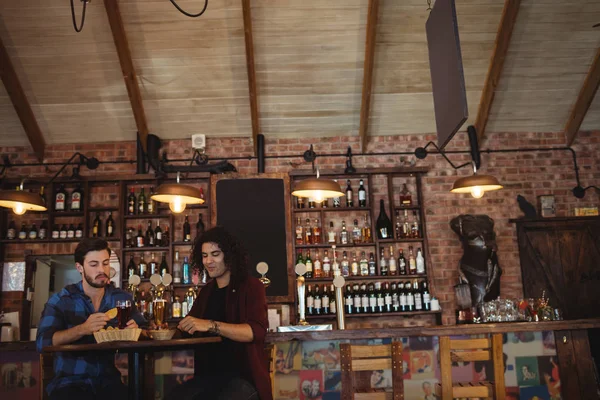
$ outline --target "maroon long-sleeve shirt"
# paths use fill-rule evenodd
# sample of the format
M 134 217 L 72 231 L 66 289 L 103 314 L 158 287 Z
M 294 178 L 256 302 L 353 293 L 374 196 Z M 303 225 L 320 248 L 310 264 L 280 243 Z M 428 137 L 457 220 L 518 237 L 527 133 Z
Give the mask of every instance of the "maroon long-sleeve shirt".
M 246 352 L 237 360 L 231 361 L 244 363 L 241 368 L 245 375 L 251 378 L 261 400 L 273 400 L 270 377 L 266 364 L 264 353 L 264 346 L 265 336 L 268 329 L 267 304 L 264 285 L 257 278 L 249 277 L 246 280 L 235 285 L 233 283 L 228 286 L 226 301 L 226 323 L 238 324 L 247 323 L 251 327 L 254 339 L 249 343 L 243 343 Z M 194 317 L 199 318 L 203 317 L 209 297 L 216 286 L 216 282 L 212 281 L 201 290 L 189 314 Z M 200 353 L 197 357 L 202 357 Z

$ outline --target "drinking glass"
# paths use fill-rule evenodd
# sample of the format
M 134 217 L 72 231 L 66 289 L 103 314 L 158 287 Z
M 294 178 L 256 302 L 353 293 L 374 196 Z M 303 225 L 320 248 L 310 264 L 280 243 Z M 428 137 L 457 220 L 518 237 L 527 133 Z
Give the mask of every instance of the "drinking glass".
M 131 313 L 131 300 L 117 300 L 116 303 L 118 323 L 118 329 L 126 329 L 127 323 L 130 319 Z
M 154 321 L 157 327 L 157 329 L 161 329 L 160 328 L 165 321 L 164 314 L 165 316 L 165 306 L 166 300 L 164 299 L 156 299 L 154 302 L 154 311 L 153 315 Z

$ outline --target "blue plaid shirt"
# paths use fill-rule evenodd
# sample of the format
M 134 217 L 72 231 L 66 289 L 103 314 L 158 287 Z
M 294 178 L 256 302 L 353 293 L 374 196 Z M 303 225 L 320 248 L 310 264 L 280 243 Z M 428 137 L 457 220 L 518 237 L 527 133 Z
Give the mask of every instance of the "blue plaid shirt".
M 54 378 L 47 388 L 48 394 L 59 388 L 71 385 L 87 385 L 98 388 L 121 379 L 114 362 L 114 352 L 88 352 L 82 353 L 67 352 L 54 354 Z M 36 343 L 38 352 L 41 352 L 44 347 L 52 345 L 52 338 L 55 332 L 62 331 L 84 323 L 90 315 L 96 312 L 90 298 L 84 293 L 81 280 L 78 284 L 68 285 L 49 299 L 45 307 L 39 324 Z M 132 296 L 129 292 L 111 286 L 107 286 L 98 312 L 105 312 L 114 307 L 117 300 L 132 300 Z M 145 325 L 146 321 L 142 315 L 135 307 L 132 301 L 132 317 L 139 326 Z M 86 335 L 71 344 L 84 344 L 95 343 L 94 335 Z M 118 322 L 116 318 L 107 323 L 107 326 L 117 327 Z

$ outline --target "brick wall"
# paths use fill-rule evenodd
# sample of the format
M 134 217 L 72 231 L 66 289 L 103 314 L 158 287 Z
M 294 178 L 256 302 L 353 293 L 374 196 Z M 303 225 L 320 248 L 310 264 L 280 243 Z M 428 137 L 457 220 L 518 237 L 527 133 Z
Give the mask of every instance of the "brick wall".
M 508 220 L 522 215 L 515 200 L 519 193 L 535 204 L 537 195 L 555 194 L 558 216 L 572 215 L 574 207 L 599 205 L 599 194 L 589 189 L 584 199 L 576 199 L 569 191 L 576 185 L 571 154 L 565 151 L 545 151 L 543 152 L 482 154 L 482 173 L 494 174 L 504 185 L 506 189 L 486 194 L 482 199 L 474 199 L 469 195 L 457 195 L 448 193 L 455 179 L 469 174 L 469 168 L 454 171 L 440 155 L 431 154 L 424 160 L 419 160 L 416 165 L 429 167 L 430 171 L 423 180 L 426 220 L 431 259 L 434 271 L 433 282 L 435 293 L 445 310 L 444 323 L 453 321 L 454 298 L 452 286 L 457 282 L 457 266 L 463 251 L 457 238 L 449 227 L 449 221 L 457 215 L 471 213 L 486 214 L 495 219 L 499 260 L 504 273 L 501 282 L 502 296 L 520 296 L 522 291 L 521 278 L 515 227 Z M 347 146 L 351 146 L 355 153 L 359 152 L 358 137 L 332 137 L 311 139 L 266 139 L 266 155 L 301 155 L 312 143 L 317 154 L 344 153 Z M 68 144 L 47 146 L 45 162 L 64 162 L 77 150 L 88 156 L 96 156 L 102 161 L 122 161 L 135 159 L 135 142 L 121 142 L 114 144 Z M 579 132 L 574 148 L 577 152 L 582 186 L 600 185 L 600 132 Z M 560 147 L 565 143 L 563 133 L 490 133 L 483 145 L 484 149 Z M 365 152 L 413 152 L 416 147 L 423 146 L 430 140 L 436 140 L 434 135 L 377 136 L 371 139 Z M 237 157 L 252 155 L 252 144 L 250 138 L 208 138 L 207 153 L 212 157 Z M 400 166 L 401 156 L 369 156 L 354 156 L 354 167 L 361 168 L 392 167 Z M 300 157 L 291 159 L 266 159 L 266 172 L 285 172 L 291 169 L 310 167 Z M 6 175 L 12 177 L 52 175 L 59 166 L 44 167 L 21 167 L 8 169 Z M 82 175 L 100 175 L 135 172 L 135 164 L 102 164 L 96 171 L 81 170 Z M 189 140 L 174 140 L 163 144 L 170 159 L 190 158 Z M 36 159 L 28 148 L 6 147 L 0 149 L 0 154 L 9 154 L 12 163 L 35 163 Z M 339 169 L 343 167 L 344 158 L 318 157 L 317 163 L 321 169 Z M 232 160 L 240 173 L 256 173 L 256 160 Z M 465 133 L 459 133 L 446 150 L 468 150 L 468 141 Z M 37 245 L 31 249 L 36 253 L 61 252 L 70 250 L 64 245 Z M 468 155 L 449 155 L 455 164 L 468 161 Z M 8 249 L 8 257 L 18 257 L 14 250 Z M 404 156 L 407 161 L 413 160 L 414 156 Z

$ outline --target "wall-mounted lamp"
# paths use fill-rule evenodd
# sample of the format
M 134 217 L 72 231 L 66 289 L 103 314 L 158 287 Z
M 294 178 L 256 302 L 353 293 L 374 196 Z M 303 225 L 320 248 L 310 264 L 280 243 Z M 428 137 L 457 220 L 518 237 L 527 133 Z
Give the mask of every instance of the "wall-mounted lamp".
M 175 213 L 179 213 L 183 212 L 188 204 L 203 204 L 205 201 L 202 192 L 197 188 L 188 185 L 180 184 L 180 172 L 177 172 L 177 183 L 174 184 L 170 183 L 163 184 L 159 186 L 155 194 L 151 198 L 157 202 L 168 203 L 171 211 Z
M 292 195 L 296 197 L 311 198 L 317 202 L 321 202 L 326 199 L 340 197 L 345 195 L 338 183 L 329 179 L 320 179 L 320 173 L 317 167 L 315 169 L 314 161 L 317 156 L 313 149 L 313 145 L 311 145 L 309 150 L 305 151 L 303 155 L 304 160 L 308 162 L 312 162 L 313 170 L 314 172 L 316 169 L 316 178 L 308 178 L 301 181 L 296 184 L 294 189 Z

